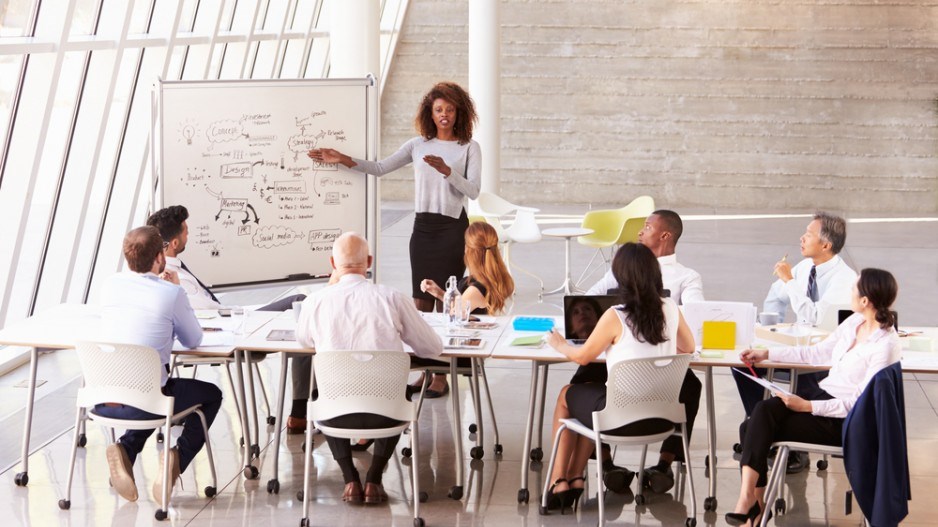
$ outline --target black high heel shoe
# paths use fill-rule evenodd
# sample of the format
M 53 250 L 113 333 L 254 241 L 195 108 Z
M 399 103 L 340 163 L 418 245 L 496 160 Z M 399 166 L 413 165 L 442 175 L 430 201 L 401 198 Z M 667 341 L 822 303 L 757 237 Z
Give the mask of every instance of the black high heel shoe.
M 569 480 L 568 482 L 571 486 L 564 496 L 564 502 L 561 510 L 563 515 L 563 510 L 569 507 L 571 507 L 574 513 L 576 512 L 579 500 L 585 491 L 583 487 L 576 488 L 572 487 L 572 484 L 577 481 L 585 481 L 585 478 L 581 477 L 577 477 Z
M 565 478 L 558 478 L 547 491 L 546 500 L 546 508 L 542 506 L 540 511 L 542 515 L 547 514 L 548 511 L 553 510 L 560 509 L 562 515 L 566 499 L 566 496 L 569 490 L 565 490 L 557 493 L 554 492 L 555 487 L 559 484 L 568 482 Z
M 750 508 L 747 513 L 725 513 L 725 521 L 731 525 L 742 525 L 752 521 L 759 517 L 761 510 L 758 500 Z

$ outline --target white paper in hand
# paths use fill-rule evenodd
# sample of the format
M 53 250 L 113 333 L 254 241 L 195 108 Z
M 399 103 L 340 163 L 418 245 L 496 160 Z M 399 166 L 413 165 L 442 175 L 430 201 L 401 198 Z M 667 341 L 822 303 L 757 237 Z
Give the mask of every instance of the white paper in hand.
M 737 372 L 741 374 L 747 378 L 769 390 L 772 393 L 778 392 L 787 395 L 791 395 L 791 393 L 788 389 L 761 378 L 752 376 L 752 375 L 738 368 L 732 368 Z

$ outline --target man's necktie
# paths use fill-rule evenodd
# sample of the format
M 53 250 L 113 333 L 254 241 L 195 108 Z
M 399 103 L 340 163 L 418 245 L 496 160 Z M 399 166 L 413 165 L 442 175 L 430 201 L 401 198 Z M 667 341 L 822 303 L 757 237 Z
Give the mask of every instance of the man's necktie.
M 818 294 L 817 281 L 817 275 L 816 266 L 812 266 L 809 274 L 807 290 L 806 294 L 813 302 L 817 302 L 819 298 Z
M 217 297 L 196 277 L 187 267 L 184 262 L 180 260 L 181 268 L 192 276 L 196 281 L 199 285 L 201 287 L 207 292 L 211 299 L 217 303 L 220 303 Z

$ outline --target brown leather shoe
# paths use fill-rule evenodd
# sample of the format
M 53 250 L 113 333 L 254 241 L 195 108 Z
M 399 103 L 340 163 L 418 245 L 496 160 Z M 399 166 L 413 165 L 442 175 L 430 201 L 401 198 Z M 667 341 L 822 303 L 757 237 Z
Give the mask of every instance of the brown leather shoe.
M 287 420 L 287 435 L 293 435 L 304 434 L 306 431 L 307 423 L 307 419 L 289 416 Z
M 367 504 L 376 504 L 385 502 L 388 500 L 388 496 L 385 491 L 382 485 L 369 482 L 365 484 L 364 501 Z
M 357 481 L 346 483 L 342 499 L 345 502 L 360 503 L 363 499 L 363 492 L 361 483 Z

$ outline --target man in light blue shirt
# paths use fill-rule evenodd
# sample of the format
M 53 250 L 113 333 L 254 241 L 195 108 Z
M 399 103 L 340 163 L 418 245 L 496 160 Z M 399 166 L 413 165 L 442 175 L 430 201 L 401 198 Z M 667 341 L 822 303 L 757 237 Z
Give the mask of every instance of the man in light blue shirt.
M 163 394 L 174 397 L 174 411 L 180 411 L 199 404 L 210 427 L 223 401 L 221 391 L 213 384 L 193 379 L 168 378 L 168 370 L 174 339 L 178 339 L 182 345 L 193 349 L 202 342 L 202 330 L 175 273 L 166 271 L 162 239 L 157 228 L 148 226 L 134 229 L 124 237 L 123 252 L 130 270 L 108 277 L 101 292 L 102 317 L 102 341 L 143 345 L 156 349 L 164 366 L 162 373 Z M 131 467 L 153 430 L 127 430 L 118 442 L 106 448 L 112 486 L 128 501 L 136 501 L 138 494 Z M 183 430 L 174 448 L 170 449 L 171 487 L 206 442 L 199 416 L 193 413 L 185 420 Z M 115 403 L 109 403 L 96 406 L 96 414 L 123 419 L 152 419 L 158 417 L 133 407 Z M 153 484 L 154 501 L 161 502 L 161 479 Z

